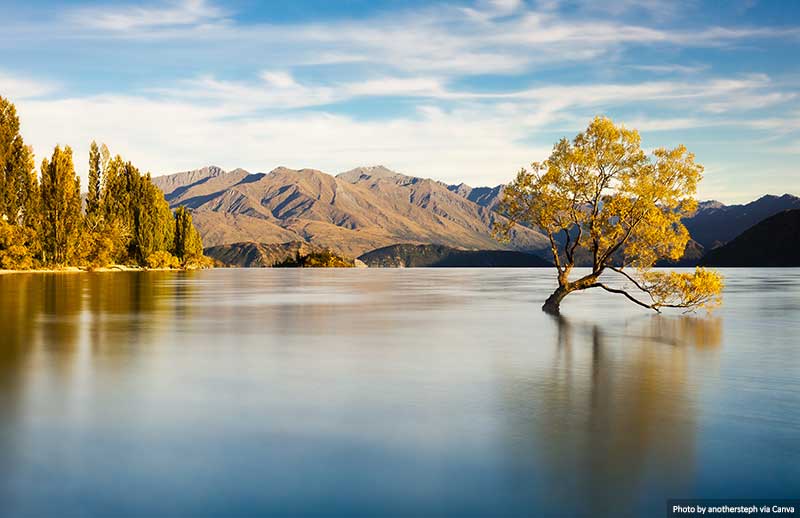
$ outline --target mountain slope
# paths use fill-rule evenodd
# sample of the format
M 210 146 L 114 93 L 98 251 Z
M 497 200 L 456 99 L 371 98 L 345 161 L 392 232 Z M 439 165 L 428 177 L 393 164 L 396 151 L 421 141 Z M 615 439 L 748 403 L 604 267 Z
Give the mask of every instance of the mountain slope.
M 225 174 L 225 171 L 218 167 L 213 165 L 199 169 L 170 175 L 160 176 L 152 178 L 153 183 L 163 191 L 169 201 L 169 195 L 180 189 L 201 184 L 211 179 L 219 176 Z
M 441 244 L 456 247 L 482 249 L 504 248 L 529 251 L 541 251 L 547 248 L 546 238 L 533 230 L 522 228 L 515 229 L 508 244 L 503 246 L 491 237 L 491 227 L 501 216 L 448 190 L 447 186 L 432 180 L 410 177 L 377 166 L 352 170 L 335 177 L 313 169 L 294 170 L 280 167 L 267 174 L 252 174 L 240 169 L 225 173 L 212 168 L 156 178 L 171 206 L 185 205 L 192 210 L 193 219 L 207 246 L 238 242 L 279 243 L 301 241 L 332 249 L 348 256 L 357 256 L 366 251 L 400 242 Z
M 661 266 L 693 266 L 699 263 L 705 252 L 728 242 L 759 221 L 784 210 L 800 208 L 800 198 L 789 194 L 780 196 L 766 195 L 748 204 L 727 206 L 720 202 L 713 200 L 700 202 L 697 211 L 690 217 L 682 219 L 692 238 L 688 244 L 684 256 L 678 261 L 661 260 L 657 264 Z M 449 190 L 480 205 L 493 209 L 499 204 L 504 186 L 474 188 L 462 183 L 448 186 Z M 583 257 L 580 263 L 585 266 L 587 258 Z
M 205 255 L 214 258 L 227 266 L 246 267 L 272 267 L 294 262 L 299 257 L 306 257 L 316 254 L 326 254 L 326 249 L 298 241 L 284 243 L 272 244 L 249 242 L 243 242 L 214 246 L 204 249 Z M 344 258 L 338 258 L 343 262 L 352 265 L 353 260 Z
M 472 187 L 463 183 L 455 185 L 449 185 L 447 189 L 481 206 L 494 210 L 500 202 L 505 185 L 500 185 L 493 187 Z
M 371 251 L 364 254 L 358 258 L 370 267 L 398 267 L 402 268 L 413 267 L 545 267 L 553 265 L 538 256 L 517 251 L 499 250 L 462 250 L 440 245 L 429 245 L 397 244 Z
M 800 266 L 800 208 L 781 212 L 762 221 L 747 230 L 728 244 L 710 251 L 702 260 L 700 264 L 712 266 L 757 267 L 761 266 L 774 267 L 785 267 Z
M 683 220 L 693 239 L 701 244 L 707 251 L 731 241 L 747 229 L 767 218 L 784 210 L 800 208 L 800 198 L 787 194 L 781 196 L 766 195 L 752 202 L 742 205 L 733 205 L 727 206 L 717 202 L 702 202 L 694 215 Z

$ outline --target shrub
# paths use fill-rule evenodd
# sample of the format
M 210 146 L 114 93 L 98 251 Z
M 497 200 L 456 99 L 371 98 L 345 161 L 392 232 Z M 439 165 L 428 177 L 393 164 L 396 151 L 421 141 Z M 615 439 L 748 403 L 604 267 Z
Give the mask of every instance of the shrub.
M 33 266 L 33 258 L 30 248 L 30 244 L 34 237 L 33 232 L 29 229 L 16 225 L 12 225 L 0 218 L 0 269 L 22 270 L 29 269 Z
M 155 251 L 146 258 L 146 266 L 149 268 L 171 268 L 176 269 L 181 267 L 180 260 L 168 252 L 164 251 Z
M 201 269 L 210 268 L 214 267 L 214 261 L 213 259 L 203 255 L 189 255 L 184 258 L 182 265 L 184 269 Z

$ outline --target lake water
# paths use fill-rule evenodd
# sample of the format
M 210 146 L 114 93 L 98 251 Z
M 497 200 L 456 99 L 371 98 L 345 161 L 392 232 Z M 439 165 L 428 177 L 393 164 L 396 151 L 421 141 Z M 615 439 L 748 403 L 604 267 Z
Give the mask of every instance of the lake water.
M 222 270 L 195 272 L 0 275 L 0 516 L 277 516 L 281 515 L 418 516 L 664 516 L 666 498 L 797 497 L 800 493 L 800 269 L 723 269 L 727 282 L 723 307 L 710 316 L 655 315 L 603 291 L 568 296 L 561 321 L 543 314 L 538 308 L 554 286 L 553 271 L 544 269 L 290 270 Z

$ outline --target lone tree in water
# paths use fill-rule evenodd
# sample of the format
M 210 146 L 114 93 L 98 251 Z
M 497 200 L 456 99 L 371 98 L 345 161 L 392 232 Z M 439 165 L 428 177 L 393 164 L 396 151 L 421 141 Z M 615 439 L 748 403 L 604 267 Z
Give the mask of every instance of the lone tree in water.
M 655 271 L 649 270 L 659 258 L 678 260 L 683 254 L 690 235 L 680 220 L 697 209 L 694 197 L 703 169 L 683 145 L 670 150 L 659 147 L 649 156 L 642 150 L 639 133 L 614 124 L 610 119 L 598 117 L 571 141 L 563 139 L 557 143 L 547 161 L 532 164 L 530 171 L 522 169 L 514 181 L 505 188 L 499 210 L 509 218 L 495 229 L 500 238 L 506 237 L 515 224 L 524 224 L 539 229 L 548 237 L 557 274 L 558 286 L 542 307 L 545 312 L 557 314 L 562 300 L 570 293 L 591 288 L 599 288 L 624 296 L 638 305 L 657 311 L 665 307 L 692 309 L 719 303 L 723 279 L 715 272 L 701 268 L 689 273 Z M 606 270 L 617 272 L 632 289 L 609 286 L 599 280 Z M 577 261 L 591 266 L 590 272 L 574 280 L 569 279 Z

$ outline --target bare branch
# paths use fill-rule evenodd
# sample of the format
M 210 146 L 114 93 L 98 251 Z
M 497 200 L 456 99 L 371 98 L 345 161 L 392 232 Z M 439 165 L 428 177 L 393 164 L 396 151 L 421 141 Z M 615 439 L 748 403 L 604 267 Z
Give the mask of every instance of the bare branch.
M 590 287 L 599 287 L 609 292 L 623 295 L 630 300 L 635 303 L 645 308 L 653 310 L 660 313 L 659 306 L 655 304 L 649 304 L 642 302 L 623 290 L 609 287 L 601 283 L 596 283 L 589 286 Z
M 650 291 L 642 285 L 621 268 L 619 268 L 612 266 L 607 266 L 612 270 L 624 276 L 636 286 L 640 290 L 650 295 Z M 652 294 L 651 297 L 652 299 Z

